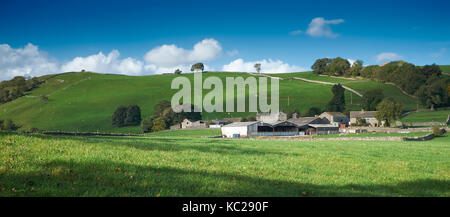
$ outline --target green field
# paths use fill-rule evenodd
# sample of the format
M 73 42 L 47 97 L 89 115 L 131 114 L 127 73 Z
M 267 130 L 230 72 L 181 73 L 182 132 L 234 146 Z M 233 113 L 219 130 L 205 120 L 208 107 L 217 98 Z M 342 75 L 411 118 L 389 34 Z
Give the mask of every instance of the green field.
M 447 121 L 448 115 L 450 115 L 450 110 L 442 110 L 438 111 L 427 111 L 412 113 L 400 119 L 401 122 L 412 123 L 434 122 L 443 122 Z
M 450 65 L 440 65 L 440 67 L 442 71 L 442 72 L 446 73 L 450 73 Z
M 34 128 L 45 130 L 86 131 L 140 133 L 139 127 L 114 128 L 111 124 L 111 117 L 117 106 L 124 105 L 137 104 L 141 109 L 143 118 L 151 115 L 153 107 L 159 100 L 170 100 L 173 94 L 178 91 L 170 88 L 171 82 L 177 75 L 130 76 L 92 73 L 86 72 L 79 72 L 75 73 L 66 73 L 51 77 L 48 81 L 32 91 L 28 95 L 7 103 L 0 105 L 0 119 L 10 118 L 21 126 L 23 130 Z M 298 108 L 302 113 L 313 106 L 323 108 L 332 97 L 331 86 L 327 85 L 305 82 L 298 80 L 280 80 L 280 109 L 288 112 Z M 325 80 L 338 82 L 344 80 L 345 84 L 359 91 L 363 92 L 371 88 L 380 87 L 384 89 L 385 95 L 405 103 L 405 109 L 416 108 L 415 100 L 402 94 L 398 89 L 390 85 L 364 80 L 355 81 L 318 76 L 306 71 L 305 75 L 308 79 Z M 255 113 L 243 112 L 245 113 L 234 112 L 230 113 L 222 112 L 209 113 L 203 112 L 203 119 L 209 120 L 218 118 L 237 117 L 245 117 Z M 350 97 L 350 92 L 346 90 L 346 109 L 360 110 L 361 98 L 354 94 Z M 209 76 L 217 76 L 224 81 L 225 77 L 236 76 L 249 77 L 248 73 L 203 72 L 203 80 Z M 181 75 L 193 80 L 193 73 Z M 46 95 L 49 99 L 46 103 L 39 96 Z M 297 76 L 303 75 L 303 73 L 288 73 Z M 210 91 L 204 90 L 203 95 Z
M 446 136 L 424 142 L 342 141 L 280 141 L 245 139 L 215 139 L 206 137 L 219 134 L 219 130 L 184 130 L 149 134 L 149 137 L 64 137 L 0 133 L 0 196 L 162 196 L 360 196 L 450 196 L 450 138 Z

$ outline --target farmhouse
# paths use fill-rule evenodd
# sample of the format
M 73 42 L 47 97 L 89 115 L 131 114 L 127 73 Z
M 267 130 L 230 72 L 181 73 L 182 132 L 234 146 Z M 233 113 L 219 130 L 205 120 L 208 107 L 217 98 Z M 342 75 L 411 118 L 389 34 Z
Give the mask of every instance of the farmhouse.
M 181 123 L 181 128 L 184 129 L 202 129 L 207 128 L 206 123 L 205 121 L 201 120 L 195 121 L 187 119 L 184 119 Z
M 324 112 L 320 115 L 319 116 L 320 118 L 327 119 L 329 123 L 338 126 L 348 126 L 349 124 L 349 119 L 347 116 L 340 112 Z
M 267 123 L 274 123 L 280 121 L 286 121 L 287 119 L 287 114 L 283 112 L 280 112 L 276 113 L 258 113 L 256 116 L 256 120 L 259 121 Z
M 362 110 L 364 111 L 350 111 L 350 125 L 355 125 L 359 124 L 358 121 L 359 120 L 363 121 L 364 122 L 370 126 L 377 127 L 378 125 L 378 121 L 375 117 L 376 111 L 366 111 Z
M 259 121 L 256 121 L 252 122 L 237 122 L 226 125 L 221 128 L 222 133 L 222 137 L 231 138 L 248 137 L 252 137 L 257 136 L 258 126 Z

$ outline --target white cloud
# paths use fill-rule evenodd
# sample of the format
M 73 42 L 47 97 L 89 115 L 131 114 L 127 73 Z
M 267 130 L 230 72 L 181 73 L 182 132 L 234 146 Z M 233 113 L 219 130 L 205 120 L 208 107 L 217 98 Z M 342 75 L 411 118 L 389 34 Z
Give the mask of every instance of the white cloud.
M 129 57 L 124 59 L 119 59 L 120 54 L 118 50 L 114 50 L 105 56 L 101 51 L 97 54 L 86 57 L 76 57 L 71 61 L 66 63 L 61 66 L 61 71 L 65 72 L 74 71 L 79 71 L 83 70 L 95 72 L 106 73 L 120 74 L 133 75 L 139 75 L 143 73 L 144 65 L 141 61 Z
M 397 60 L 403 58 L 403 57 L 395 53 L 391 52 L 383 52 L 385 53 L 380 53 L 380 54 L 376 56 L 377 61 L 379 62 L 383 60 Z
M 10 79 L 16 76 L 37 76 L 59 72 L 59 67 L 57 62 L 48 58 L 45 53 L 39 51 L 38 47 L 30 43 L 24 47 L 15 49 L 11 47 L 7 44 L 0 44 L 0 80 Z
M 255 63 L 260 63 L 261 65 L 261 73 L 283 73 L 292 72 L 307 71 L 307 69 L 293 65 L 289 65 L 288 63 L 285 63 L 280 60 L 275 61 L 271 59 L 268 60 L 264 59 L 260 61 L 250 62 L 246 62 L 242 59 L 240 58 L 233 61 L 228 64 L 223 66 L 222 70 L 224 71 L 235 72 L 255 72 L 255 68 L 254 67 Z
M 188 50 L 180 48 L 173 44 L 169 45 L 164 45 L 156 47 L 149 51 L 145 54 L 144 58 L 147 63 L 152 64 L 156 66 L 165 68 L 178 66 L 195 62 L 206 61 L 212 60 L 218 56 L 222 52 L 222 48 L 219 43 L 219 42 L 214 39 L 205 39 L 195 44 L 192 50 Z
M 295 30 L 291 32 L 290 31 L 290 35 L 298 35 L 303 33 L 303 31 L 301 30 Z
M 330 26 L 330 25 L 334 25 L 339 24 L 344 22 L 344 20 L 342 19 L 326 20 L 322 17 L 318 17 L 313 19 L 309 25 L 307 30 L 306 33 L 307 34 L 314 37 L 329 37 L 333 38 L 339 36 L 339 35 L 333 32 Z
M 235 49 L 230 51 L 229 52 L 228 50 L 227 55 L 231 57 L 235 56 L 239 54 L 239 51 Z

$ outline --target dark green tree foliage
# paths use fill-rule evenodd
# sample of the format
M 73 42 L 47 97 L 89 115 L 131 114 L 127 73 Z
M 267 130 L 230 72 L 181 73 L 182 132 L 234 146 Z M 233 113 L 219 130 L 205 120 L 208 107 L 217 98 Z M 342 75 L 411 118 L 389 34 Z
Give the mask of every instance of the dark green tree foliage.
M 126 116 L 124 122 L 125 126 L 136 126 L 140 124 L 141 122 L 141 113 L 140 108 L 136 105 L 131 105 L 127 107 Z
M 367 66 L 362 68 L 360 75 L 365 78 L 371 79 L 375 79 L 376 75 L 378 70 L 380 70 L 380 66 L 376 65 L 370 65 L 372 66 Z
M 29 91 L 39 86 L 40 82 L 38 78 L 34 78 L 27 80 L 22 76 L 17 76 L 12 79 L 8 81 L 4 81 L 0 82 L 0 104 L 11 101 L 15 99 L 24 95 L 26 91 Z
M 449 98 L 447 90 L 448 85 L 446 81 L 443 79 L 439 78 L 437 74 L 432 74 L 425 84 L 420 87 L 416 94 L 422 104 L 433 109 L 436 107 L 443 106 L 447 106 L 449 103 Z
M 141 128 L 144 133 L 152 132 L 153 124 L 153 120 L 157 118 L 155 116 L 151 116 L 143 120 L 141 124 Z
M 344 75 L 350 68 L 350 64 L 347 60 L 340 57 L 336 57 L 338 58 L 333 59 L 329 65 L 328 64 L 327 71 L 328 75 L 332 75 L 337 76 Z
M 392 101 L 388 100 L 384 100 L 378 104 L 377 109 L 378 112 L 375 115 L 376 119 L 380 122 L 385 120 L 385 126 L 390 126 L 390 123 L 395 120 L 399 118 L 402 112 L 403 108 L 403 104 L 401 103 L 396 103 Z
M 363 61 L 359 60 L 358 60 L 354 62 L 349 71 L 351 73 L 348 73 L 352 76 L 357 77 L 355 76 L 360 76 L 361 74 L 361 72 L 363 68 Z
M 362 106 L 364 110 L 368 111 L 372 111 L 376 110 L 377 105 L 382 101 L 384 97 L 383 90 L 379 88 L 375 88 L 377 89 L 368 90 L 370 91 L 365 92 L 362 98 Z
M 199 71 L 203 72 L 204 68 L 204 67 L 203 63 L 196 63 L 192 65 L 191 69 L 192 73 L 194 71 Z
M 328 66 L 331 62 L 331 59 L 327 58 L 323 58 L 321 59 L 317 59 L 314 64 L 313 64 L 311 68 L 312 68 L 314 73 L 317 74 L 325 74 Z
M 344 95 L 345 89 L 339 84 L 332 86 L 333 97 L 328 103 L 325 110 L 331 112 L 343 112 L 345 109 L 345 93 Z
M 115 111 L 112 117 L 112 125 L 116 127 L 121 127 L 125 126 L 125 121 L 127 110 L 128 109 L 124 106 L 119 106 Z
M 314 117 L 315 115 L 319 115 L 323 112 L 322 111 L 320 108 L 316 107 L 310 107 L 308 110 L 303 113 L 302 114 L 303 117 Z
M 432 76 L 432 75 L 436 75 L 436 76 L 440 77 L 442 73 L 441 69 L 438 65 L 434 64 L 430 65 L 425 65 L 422 70 L 423 74 L 428 78 Z
M 171 102 L 170 102 L 166 100 L 162 100 L 158 102 L 153 108 L 153 115 L 156 116 L 160 116 L 166 109 L 171 108 Z
M 177 74 L 181 74 L 183 72 L 179 69 L 176 69 L 174 73 Z

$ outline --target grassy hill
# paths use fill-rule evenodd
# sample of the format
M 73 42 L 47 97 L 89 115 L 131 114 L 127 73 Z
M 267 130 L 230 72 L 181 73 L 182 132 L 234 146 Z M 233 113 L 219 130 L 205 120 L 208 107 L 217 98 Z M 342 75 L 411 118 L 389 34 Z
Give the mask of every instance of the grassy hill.
M 153 107 L 159 100 L 170 100 L 173 94 L 178 91 L 170 88 L 171 82 L 177 75 L 172 74 L 166 75 L 134 76 L 103 74 L 84 72 L 72 72 L 53 76 L 38 88 L 30 92 L 25 96 L 8 103 L 0 105 L 0 119 L 10 118 L 24 129 L 37 128 L 47 130 L 82 131 L 121 132 L 139 132 L 139 127 L 115 128 L 111 126 L 111 116 L 117 106 L 134 104 L 139 105 L 142 111 L 142 117 L 151 116 Z M 280 109 L 291 111 L 297 108 L 304 111 L 313 106 L 323 108 L 332 97 L 331 86 L 295 80 L 280 80 Z M 340 79 L 318 76 L 309 72 L 281 74 L 276 76 L 306 76 L 310 79 L 340 82 L 358 91 L 362 92 L 374 87 L 382 87 L 386 95 L 404 103 L 406 109 L 416 109 L 416 100 L 403 94 L 400 90 L 393 86 L 376 82 L 364 80 L 352 80 Z M 248 112 L 242 113 L 207 113 L 203 112 L 203 119 L 210 119 L 232 117 L 245 117 L 252 114 Z M 252 75 L 245 73 L 208 72 L 203 74 L 203 79 L 209 76 L 217 76 L 225 82 L 225 76 L 241 76 L 245 78 Z M 350 92 L 346 91 L 347 109 L 359 110 L 361 98 L 352 93 L 352 104 L 350 104 Z M 182 74 L 190 79 L 193 85 L 193 74 Z M 45 101 L 40 98 L 41 95 L 47 95 L 49 100 Z M 204 89 L 204 94 L 210 91 Z
M 433 122 L 445 122 L 450 114 L 450 110 L 441 110 L 439 111 L 426 111 L 413 113 L 406 116 L 402 118 L 401 119 L 400 121 L 408 123 L 414 123 Z

